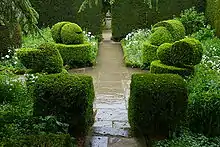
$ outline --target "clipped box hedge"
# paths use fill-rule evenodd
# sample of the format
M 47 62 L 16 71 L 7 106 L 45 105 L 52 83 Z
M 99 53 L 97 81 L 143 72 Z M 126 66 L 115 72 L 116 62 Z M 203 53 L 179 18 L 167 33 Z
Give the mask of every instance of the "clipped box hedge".
M 159 74 L 166 74 L 170 73 L 173 74 L 177 74 L 183 77 L 188 76 L 192 74 L 193 74 L 194 70 L 194 68 L 189 66 L 187 67 L 177 67 L 164 64 L 159 60 L 154 60 L 156 61 L 151 62 L 150 68 L 150 72 L 152 73 Z
M 184 117 L 186 111 L 187 103 L 187 91 L 186 84 L 182 77 L 178 75 L 172 74 L 133 74 L 132 76 L 130 88 L 130 94 L 128 112 L 128 117 L 131 128 L 135 134 L 140 134 L 151 137 L 158 136 L 168 136 L 169 132 L 173 132 L 179 124 Z
M 18 136 L 18 138 L 17 139 L 13 139 L 9 140 L 3 144 L 4 146 L 9 147 L 76 147 L 76 146 L 72 140 L 69 134 L 43 134 L 41 135 L 34 135 L 22 136 Z
M 148 39 L 150 43 L 154 45 L 159 46 L 164 43 L 169 43 L 173 42 L 174 39 L 173 38 L 170 32 L 164 27 L 157 27 L 153 29 L 152 32 L 154 32 L 150 35 Z
M 147 41 L 143 43 L 142 54 L 142 58 L 143 68 L 149 68 L 150 64 L 151 64 L 151 62 L 158 59 L 157 54 L 157 52 L 158 46 L 153 45 L 148 42 L 149 41 Z
M 91 44 L 87 43 L 83 43 L 85 44 L 70 45 L 60 44 L 54 44 L 54 45 L 59 51 L 63 59 L 64 66 L 65 65 L 69 65 L 71 67 L 82 67 L 89 66 L 93 65 L 95 61 L 93 61 L 92 57 Z
M 193 65 L 199 64 L 202 58 L 203 50 L 202 44 L 197 40 L 193 38 L 185 38 L 184 39 L 174 42 L 172 45 L 168 44 L 162 45 L 158 48 L 157 53 L 159 59 L 160 59 L 162 63 L 173 66 L 182 67 L 186 65 L 195 66 Z
M 183 25 L 180 21 L 176 20 L 172 20 L 174 19 L 171 20 L 161 21 L 157 23 L 153 26 L 154 30 L 156 27 L 165 27 L 170 33 L 172 37 L 173 41 L 177 41 L 184 38 L 185 36 L 185 29 Z
M 63 61 L 59 52 L 55 46 L 49 43 L 46 43 L 39 46 L 38 49 L 30 48 L 24 48 L 20 49 L 16 52 L 18 58 L 25 67 L 34 71 L 32 72 L 46 72 L 50 74 L 51 73 L 59 73 L 62 71 L 63 67 Z
M 69 133 L 74 136 L 82 136 L 86 135 L 90 127 L 93 123 L 93 109 L 94 93 L 94 89 L 92 77 L 86 75 L 70 74 L 63 73 L 61 74 L 56 74 L 44 75 L 40 76 L 36 81 L 33 86 L 34 104 L 33 109 L 34 116 L 45 116 L 52 115 L 57 116 L 58 120 L 65 123 L 69 124 Z

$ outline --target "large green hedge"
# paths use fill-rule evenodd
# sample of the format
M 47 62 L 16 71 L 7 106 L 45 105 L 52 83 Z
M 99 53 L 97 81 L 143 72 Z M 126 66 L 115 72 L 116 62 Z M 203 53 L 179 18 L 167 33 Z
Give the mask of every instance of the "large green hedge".
M 40 27 L 45 26 L 43 27 L 51 26 L 58 22 L 64 21 L 68 21 L 76 23 L 82 26 L 83 30 L 87 29 L 87 31 L 91 31 L 93 34 L 97 35 L 101 34 L 102 18 L 103 17 L 101 12 L 102 8 L 102 4 L 100 0 L 99 1 L 98 5 L 92 4 L 92 8 L 87 5 L 85 11 L 78 13 L 78 11 L 83 1 L 81 0 L 34 0 L 30 0 L 33 6 L 37 11 L 39 14 L 39 25 Z
M 54 45 L 59 51 L 63 59 L 64 63 L 64 65 L 69 65 L 71 67 L 82 67 L 89 66 L 94 64 L 94 62 L 92 58 L 91 44 L 87 43 L 83 44 L 72 45 L 58 44 L 54 44 Z
M 57 74 L 43 75 L 38 78 L 34 84 L 31 84 L 33 88 L 34 102 L 34 116 L 45 116 L 52 115 L 57 116 L 58 120 L 65 123 L 69 124 L 69 133 L 74 136 L 82 136 L 86 135 L 93 122 L 93 109 L 94 93 L 94 89 L 92 77 L 86 75 L 82 75 L 74 74 L 73 75 L 66 73 L 60 73 L 62 74 Z
M 185 81 L 179 75 L 171 74 L 133 74 L 131 81 L 129 104 L 128 111 L 128 116 L 131 127 L 135 134 L 139 134 L 140 133 L 145 136 L 146 135 L 153 137 L 154 136 L 168 136 L 170 132 L 174 132 L 177 126 L 184 117 L 187 105 L 187 90 Z
M 18 136 L 18 138 L 13 140 L 8 140 L 6 143 L 2 144 L 6 147 L 76 147 L 76 145 L 74 145 L 74 143 L 71 138 L 70 135 L 66 134 L 43 134 L 41 135 L 34 135 L 22 136 Z
M 62 59 L 60 54 L 56 47 L 52 44 L 50 43 L 46 43 L 39 46 L 39 49 L 29 48 L 23 48 L 17 51 L 17 54 L 18 58 L 25 67 L 33 70 L 33 72 L 40 72 L 55 73 L 59 73 L 62 71 L 63 67 L 63 59 Z
M 122 39 L 123 38 L 130 32 L 134 29 L 146 28 L 146 18 L 147 4 L 142 0 L 116 0 L 112 6 L 112 11 L 111 9 L 112 15 L 112 39 L 117 41 Z

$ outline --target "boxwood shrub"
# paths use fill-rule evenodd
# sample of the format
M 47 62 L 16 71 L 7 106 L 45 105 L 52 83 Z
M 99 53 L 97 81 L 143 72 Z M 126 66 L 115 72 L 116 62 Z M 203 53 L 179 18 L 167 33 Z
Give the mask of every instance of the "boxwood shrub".
M 140 133 L 145 136 L 155 137 L 156 136 L 168 136 L 169 132 L 173 132 L 179 124 L 182 118 L 183 120 L 187 105 L 187 91 L 186 84 L 182 77 L 178 75 L 172 74 L 133 74 L 132 76 L 130 88 L 130 94 L 128 112 L 128 117 L 131 128 L 136 135 Z
M 181 67 L 185 65 L 190 65 L 192 66 L 197 64 L 200 63 L 201 59 L 202 59 L 203 49 L 202 44 L 197 40 L 193 38 L 185 38 L 172 44 L 171 48 L 170 45 L 166 44 L 167 45 L 162 45 L 157 51 L 158 58 L 160 59 L 162 63 L 169 65 L 178 66 L 176 67 Z
M 92 65 L 96 61 L 93 61 L 92 57 L 91 44 L 87 43 L 83 43 L 85 44 L 72 45 L 58 44 L 54 44 L 54 45 L 59 51 L 63 59 L 64 66 L 65 65 L 69 65 L 71 67 L 83 67 Z
M 163 74 L 168 73 L 177 74 L 183 77 L 189 76 L 189 75 L 193 74 L 194 70 L 193 66 L 179 67 L 172 66 L 161 63 L 161 61 L 160 60 L 156 60 L 152 62 L 151 63 L 150 68 L 150 72 L 152 73 L 159 74 Z
M 149 67 L 151 62 L 158 59 L 157 56 L 157 52 L 158 46 L 153 45 L 151 44 L 147 41 L 143 43 L 142 54 L 142 58 L 143 68 L 147 68 Z
M 28 84 L 33 86 L 34 104 L 34 116 L 45 116 L 52 115 L 57 116 L 58 120 L 65 123 L 69 124 L 69 133 L 74 136 L 79 136 L 86 135 L 90 127 L 93 123 L 93 112 L 94 90 L 92 77 L 85 75 L 60 73 L 56 74 L 45 75 L 39 76 L 34 85 Z
M 53 40 L 57 43 L 62 43 L 61 37 L 60 33 L 61 35 L 61 30 L 64 25 L 68 23 L 72 23 L 70 22 L 59 22 L 55 24 L 54 24 L 51 29 L 51 32 Z
M 9 140 L 3 144 L 4 146 L 9 147 L 76 147 L 75 143 L 74 143 L 69 134 L 43 134 L 41 135 L 34 135 L 22 136 L 18 136 L 18 138 L 17 139 L 13 139 Z
M 40 45 L 38 49 L 30 48 L 23 48 L 18 50 L 17 53 L 17 57 L 26 68 L 34 70 L 32 71 L 34 72 L 41 72 L 54 73 L 58 73 L 62 71 L 63 67 L 63 61 L 59 52 L 51 43 L 47 43 Z
M 173 38 L 173 41 L 177 41 L 184 38 L 185 36 L 185 29 L 183 25 L 180 21 L 176 20 L 165 20 L 167 21 L 163 21 L 156 23 L 153 27 L 153 28 L 160 27 L 165 27 L 171 34 Z
M 149 36 L 148 40 L 149 40 L 151 44 L 158 46 L 159 46 L 164 43 L 168 43 L 173 42 L 173 38 L 170 32 L 164 27 L 156 27 L 158 28 L 154 28 L 152 31 L 153 33 Z

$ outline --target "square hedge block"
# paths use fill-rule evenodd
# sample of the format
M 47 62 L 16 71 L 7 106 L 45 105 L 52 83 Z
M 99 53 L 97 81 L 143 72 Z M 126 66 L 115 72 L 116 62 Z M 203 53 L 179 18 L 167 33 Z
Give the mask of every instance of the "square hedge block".
M 34 100 L 34 116 L 46 116 L 50 115 L 55 116 L 62 122 L 69 124 L 69 133 L 74 136 L 82 136 L 86 135 L 94 120 L 93 117 L 93 109 L 94 93 L 94 89 L 92 77 L 85 75 L 63 73 L 59 74 L 41 75 L 32 86 L 33 90 Z
M 155 137 L 156 136 L 168 136 L 169 132 L 173 132 L 184 117 L 187 105 L 187 98 L 188 100 L 186 84 L 184 80 L 181 76 L 173 74 L 133 74 L 132 76 L 130 88 L 130 94 L 128 112 L 128 117 L 130 125 L 132 130 L 135 135 L 141 134 L 145 136 Z
M 54 44 L 54 45 L 59 51 L 63 59 L 64 65 L 69 65 L 71 67 L 83 67 L 90 66 L 94 64 L 94 62 L 92 58 L 91 44 L 87 43 L 83 43 L 85 44 L 72 45 L 58 44 Z

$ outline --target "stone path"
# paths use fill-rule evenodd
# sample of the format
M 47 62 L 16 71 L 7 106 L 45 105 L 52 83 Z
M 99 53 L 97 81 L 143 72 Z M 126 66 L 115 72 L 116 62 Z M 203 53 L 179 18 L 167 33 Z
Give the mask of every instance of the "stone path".
M 110 40 L 111 36 L 111 31 L 107 30 L 103 32 L 103 36 L 104 40 L 100 44 L 98 57 L 96 66 L 88 68 L 76 69 L 70 70 L 69 72 L 73 73 L 77 72 L 87 74 L 92 76 L 94 84 L 96 97 L 94 104 L 95 111 L 97 111 L 93 128 L 93 136 L 91 140 L 90 146 L 93 147 L 141 147 L 134 138 L 129 137 L 128 129 L 129 129 L 128 117 L 127 113 L 129 92 L 130 81 L 132 73 L 137 72 L 144 72 L 139 69 L 134 69 L 125 67 L 123 60 L 123 53 L 121 48 L 120 43 L 116 43 Z

